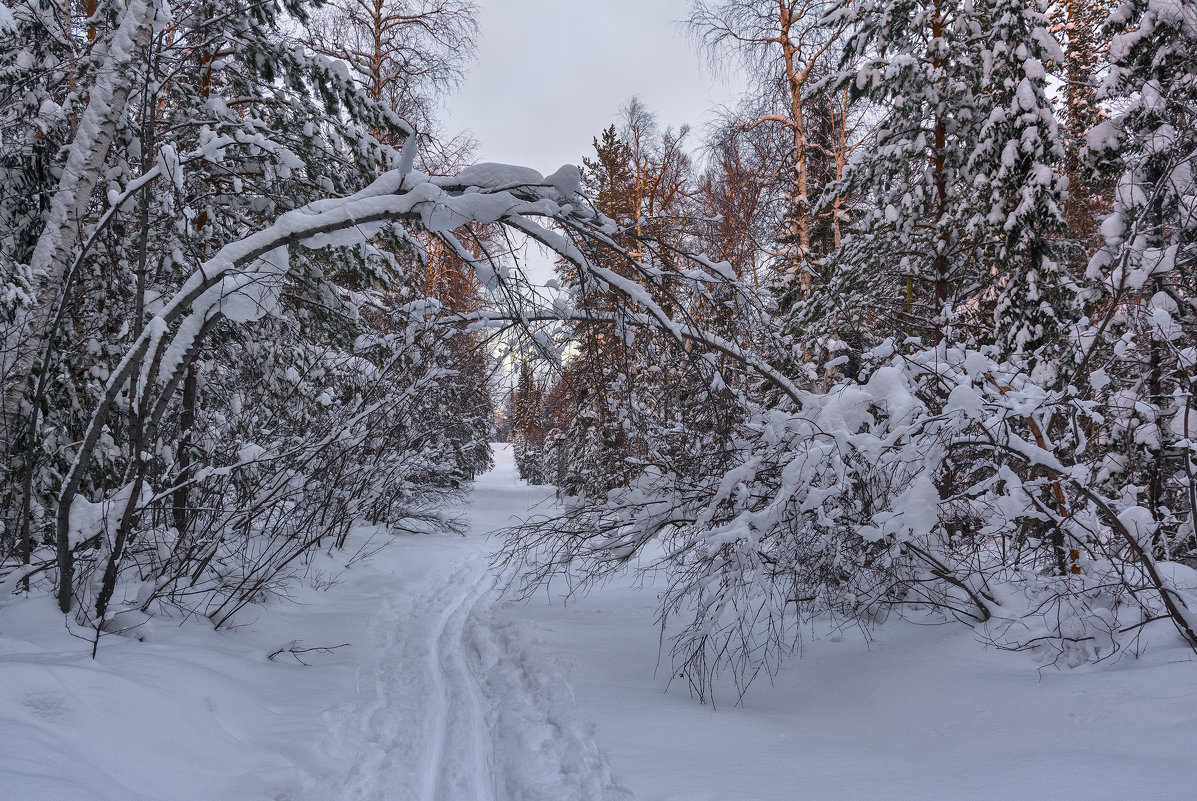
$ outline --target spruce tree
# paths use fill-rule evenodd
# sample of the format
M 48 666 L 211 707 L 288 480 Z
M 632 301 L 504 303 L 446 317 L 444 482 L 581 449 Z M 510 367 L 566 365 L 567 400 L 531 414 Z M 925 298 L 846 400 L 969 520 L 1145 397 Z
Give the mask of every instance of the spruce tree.
M 856 228 L 837 256 L 839 273 L 833 290 L 876 310 L 880 331 L 936 342 L 948 335 L 979 343 L 996 342 L 1009 353 L 1031 351 L 1050 339 L 1057 326 L 1058 273 L 1046 246 L 1061 224 L 1064 183 L 1057 171 L 1062 154 L 1058 124 L 1045 91 L 1047 62 L 1060 57 L 1040 8 L 1022 3 L 923 2 L 919 0 L 872 0 L 841 11 L 857 27 L 847 46 L 841 84 L 875 105 L 882 115 L 872 145 L 849 164 L 843 188 L 861 199 Z
M 1094 308 L 1094 323 L 1081 360 L 1087 374 L 1077 378 L 1111 401 L 1105 441 L 1113 452 L 1098 473 L 1104 487 L 1112 493 L 1122 486 L 1135 491 L 1129 500 L 1148 509 L 1158 527 L 1151 542 L 1156 557 L 1175 558 L 1197 552 L 1193 526 L 1195 461 L 1191 444 L 1197 431 L 1197 416 L 1191 394 L 1197 371 L 1197 309 L 1197 112 L 1197 2 L 1183 0 L 1171 4 L 1128 1 L 1111 16 L 1110 70 L 1101 87 L 1102 95 L 1119 113 L 1089 132 L 1088 142 L 1095 155 L 1117 173 L 1113 208 L 1099 227 L 1104 244 L 1089 263 L 1089 276 L 1105 289 Z
M 992 0 L 978 4 L 982 39 L 979 107 L 991 109 L 976 134 L 977 140 L 967 166 L 967 177 L 978 191 L 976 214 L 968 225 L 977 240 L 980 260 L 991 266 L 989 276 L 996 298 L 992 308 L 995 342 L 1000 352 L 1042 368 L 1044 380 L 1052 380 L 1056 369 L 1037 357 L 1042 348 L 1057 341 L 1074 305 L 1066 287 L 1066 275 L 1053 252 L 1052 239 L 1064 232 L 1067 181 L 1063 173 L 1064 148 L 1056 113 L 1046 93 L 1048 64 L 1063 61 L 1063 53 L 1047 31 L 1048 19 L 1039 5 L 1018 0 Z

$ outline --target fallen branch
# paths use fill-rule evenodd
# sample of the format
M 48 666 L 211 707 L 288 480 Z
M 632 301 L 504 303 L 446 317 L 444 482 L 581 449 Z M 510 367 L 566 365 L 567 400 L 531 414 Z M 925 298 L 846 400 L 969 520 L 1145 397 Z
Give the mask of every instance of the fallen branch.
M 268 655 L 268 660 L 274 661 L 275 657 L 285 654 L 291 655 L 296 661 L 305 666 L 310 666 L 310 664 L 301 659 L 299 655 L 312 652 L 323 653 L 331 653 L 337 649 L 350 646 L 349 642 L 333 646 L 328 646 L 300 647 L 303 641 L 295 640 L 290 643 L 286 646 L 282 647 Z

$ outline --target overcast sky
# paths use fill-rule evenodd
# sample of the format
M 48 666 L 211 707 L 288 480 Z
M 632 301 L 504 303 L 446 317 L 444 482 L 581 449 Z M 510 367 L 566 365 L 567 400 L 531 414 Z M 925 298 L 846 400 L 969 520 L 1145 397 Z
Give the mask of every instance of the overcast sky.
M 481 10 L 478 58 L 461 90 L 448 104 L 443 116 L 447 131 L 467 129 L 479 140 L 478 160 L 521 164 L 549 174 L 565 163 L 578 164 L 582 156 L 592 154 L 591 139 L 617 120 L 619 107 L 637 94 L 663 126 L 689 123 L 699 135 L 708 109 L 731 100 L 734 90 L 713 76 L 693 49 L 680 22 L 688 16 L 689 0 L 478 0 Z

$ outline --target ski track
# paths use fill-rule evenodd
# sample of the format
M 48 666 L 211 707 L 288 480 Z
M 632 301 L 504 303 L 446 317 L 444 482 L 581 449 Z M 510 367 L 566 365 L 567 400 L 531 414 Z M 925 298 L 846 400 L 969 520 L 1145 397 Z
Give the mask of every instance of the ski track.
M 323 716 L 330 732 L 323 751 L 332 758 L 326 776 L 310 785 L 310 801 L 621 801 L 631 796 L 613 781 L 605 759 L 592 740 L 591 725 L 577 717 L 564 671 L 538 651 L 527 632 L 508 614 L 496 615 L 496 599 L 481 542 L 447 550 L 440 562 L 396 594 L 390 582 L 366 627 L 373 657 L 358 670 L 358 699 L 332 708 Z
M 445 801 L 470 798 L 480 801 L 494 801 L 494 786 L 490 755 L 492 748 L 486 737 L 486 718 L 478 682 L 466 654 L 465 626 L 474 608 L 487 589 L 488 575 L 484 566 L 479 567 L 475 558 L 467 567 L 455 573 L 444 586 L 449 597 L 444 599 L 445 606 L 428 641 L 427 668 L 433 688 L 433 720 L 424 772 L 422 801 Z M 455 745 L 468 752 L 464 761 L 458 758 L 445 758 Z

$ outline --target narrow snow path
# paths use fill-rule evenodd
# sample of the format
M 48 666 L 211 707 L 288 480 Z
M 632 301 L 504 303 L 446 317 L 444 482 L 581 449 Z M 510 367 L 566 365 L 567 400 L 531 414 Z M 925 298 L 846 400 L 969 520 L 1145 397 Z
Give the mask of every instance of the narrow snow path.
M 629 798 L 614 782 L 586 724 L 577 719 L 570 690 L 559 668 L 541 662 L 514 623 L 493 614 L 498 595 L 492 590 L 487 534 L 546 500 L 550 493 L 518 482 L 509 448 L 498 448 L 496 469 L 477 480 L 463 510 L 470 520 L 465 538 L 434 537 L 397 542 L 375 558 L 373 568 L 390 569 L 390 575 L 357 587 L 379 600 L 365 625 L 364 648 L 359 648 L 358 695 L 324 713 L 330 734 L 320 746 L 343 768 L 313 782 L 307 797 L 359 801 L 515 801 Z
M 428 641 L 428 655 L 426 667 L 432 683 L 432 728 L 426 757 L 422 798 L 426 801 L 439 801 L 443 798 L 471 798 L 486 801 L 494 798 L 494 780 L 490 757 L 493 749 L 486 736 L 486 722 L 481 691 L 466 653 L 465 625 L 479 600 L 485 593 L 489 577 L 484 565 L 478 565 L 476 559 L 471 559 L 463 568 L 455 572 L 446 586 L 448 597 L 442 600 L 443 609 Z M 456 750 L 464 752 L 462 760 L 450 758 Z

